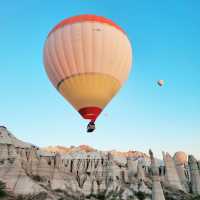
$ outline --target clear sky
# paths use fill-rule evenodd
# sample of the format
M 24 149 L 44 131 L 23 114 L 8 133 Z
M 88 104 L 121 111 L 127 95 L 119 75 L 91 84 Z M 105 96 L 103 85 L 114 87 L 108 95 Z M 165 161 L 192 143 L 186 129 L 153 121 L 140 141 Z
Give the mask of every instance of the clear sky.
M 55 145 L 74 145 L 87 144 L 99 149 L 138 150 L 145 152 L 151 147 L 158 157 L 163 149 L 172 153 L 179 150 L 183 150 L 200 158 L 200 11 L 200 0 L 169 0 L 165 1 L 155 0 L 63 0 L 56 1 L 44 0 L 26 0 L 14 1 L 1 1 L 0 13 L 0 123 L 5 125 L 19 138 L 40 146 Z M 52 86 L 45 73 L 43 63 L 43 49 L 45 40 L 48 33 L 58 22 L 65 18 L 80 14 L 92 14 L 101 15 L 111 19 L 121 26 L 127 33 L 134 50 L 134 65 L 128 81 L 98 119 L 96 125 L 98 130 L 93 134 L 86 134 L 85 128 L 87 124 L 71 106 Z M 156 85 L 157 79 L 165 79 L 165 85 L 161 88 Z

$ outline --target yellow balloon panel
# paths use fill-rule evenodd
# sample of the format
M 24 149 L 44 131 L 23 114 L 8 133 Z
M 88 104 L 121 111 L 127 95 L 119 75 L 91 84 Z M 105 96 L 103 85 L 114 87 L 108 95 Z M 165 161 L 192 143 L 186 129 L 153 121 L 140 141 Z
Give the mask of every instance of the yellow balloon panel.
M 112 98 L 117 92 L 121 86 L 120 82 L 111 76 L 103 74 L 93 73 L 89 73 L 87 74 L 82 74 L 73 76 L 62 81 L 59 85 L 58 89 L 63 96 L 73 105 L 76 110 L 79 110 L 86 107 L 97 107 L 103 109 L 106 105 Z

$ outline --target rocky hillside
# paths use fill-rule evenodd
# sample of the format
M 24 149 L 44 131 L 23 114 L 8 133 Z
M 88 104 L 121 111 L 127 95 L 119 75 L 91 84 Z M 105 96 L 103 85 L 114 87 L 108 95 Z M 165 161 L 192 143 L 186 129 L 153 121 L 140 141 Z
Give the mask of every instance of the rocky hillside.
M 41 148 L 45 151 L 52 152 L 53 154 L 53 152 L 57 153 L 66 154 L 77 152 L 87 152 L 85 153 L 93 152 L 97 151 L 97 150 L 87 145 L 81 145 L 77 147 L 75 146 L 66 147 L 62 146 L 50 146 L 43 148 Z
M 93 152 L 97 152 L 98 150 L 91 147 L 87 145 L 81 145 L 77 147 L 75 146 L 66 147 L 62 146 L 49 146 L 45 148 L 41 148 L 45 151 L 51 152 L 52 153 L 54 152 L 63 154 L 68 154 L 76 152 L 87 152 L 85 153 Z M 108 151 L 106 152 L 110 152 L 112 156 L 117 157 L 121 157 L 126 158 L 130 157 L 137 158 L 141 157 L 144 158 L 148 160 L 149 158 L 147 154 L 137 151 L 131 151 L 131 150 L 127 152 L 122 152 L 114 150 L 110 150 L 112 151 Z
M 192 156 L 187 157 L 183 152 L 178 152 L 172 157 L 167 153 L 163 153 L 163 160 L 162 164 L 155 159 L 151 150 L 148 155 L 135 151 L 124 152 L 110 151 L 99 151 L 88 146 L 84 145 L 77 147 L 50 147 L 42 149 L 32 144 L 21 141 L 8 131 L 6 127 L 0 127 L 0 199 L 17 199 L 60 200 L 69 199 L 73 200 L 84 199 L 93 200 L 102 199 L 115 200 L 113 199 L 131 200 L 162 200 L 166 199 L 171 200 L 198 199 L 200 194 L 200 163 Z

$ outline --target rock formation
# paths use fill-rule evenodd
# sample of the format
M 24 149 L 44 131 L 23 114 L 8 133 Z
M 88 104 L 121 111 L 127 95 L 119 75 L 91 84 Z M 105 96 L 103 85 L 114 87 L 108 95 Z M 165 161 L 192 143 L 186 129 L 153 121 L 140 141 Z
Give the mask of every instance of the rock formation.
M 177 189 L 185 191 L 184 190 L 184 189 L 181 183 L 180 178 L 178 175 L 176 168 L 175 163 L 173 159 L 170 155 L 171 154 L 167 153 L 165 154 L 163 151 L 163 158 L 165 166 L 166 173 L 165 176 L 167 184 L 172 187 Z
M 125 153 L 114 151 L 99 151 L 88 146 L 84 145 L 77 147 L 71 147 L 66 150 L 63 146 L 61 152 L 59 152 L 60 147 L 50 148 L 57 151 L 47 151 L 36 146 L 22 141 L 18 139 L 8 131 L 6 127 L 0 127 L 0 181 L 6 183 L 7 189 L 15 195 L 35 195 L 35 199 L 41 197 L 42 200 L 70 199 L 108 199 L 125 199 L 123 200 L 134 199 L 138 200 L 142 198 L 145 200 L 150 200 L 151 196 L 155 200 L 163 200 L 164 198 L 161 182 L 165 189 L 168 185 L 174 187 L 174 191 L 167 191 L 167 194 L 177 196 L 177 200 L 186 198 L 179 195 L 191 195 L 188 193 L 176 193 L 179 189 L 183 190 L 191 184 L 193 193 L 199 194 L 199 170 L 197 162 L 192 158 L 189 159 L 189 168 L 187 163 L 184 164 L 177 162 L 177 155 L 174 159 L 177 165 L 168 154 L 164 156 L 164 166 L 162 161 L 153 157 L 153 153 L 150 152 L 151 159 L 145 154 L 132 151 Z
M 158 167 L 156 165 L 155 160 L 153 154 L 153 153 L 150 149 L 149 152 L 151 160 L 151 167 L 150 165 L 152 180 L 152 200 L 165 200 L 165 199 L 161 185 L 160 180 Z
M 198 167 L 197 160 L 193 157 L 195 156 L 190 155 L 189 156 L 188 160 L 190 169 L 191 181 L 191 185 L 192 189 L 191 187 L 193 193 L 198 194 L 200 195 L 200 176 Z
M 180 179 L 182 187 L 185 192 L 189 192 L 189 188 L 188 184 L 187 173 L 186 167 L 187 163 L 187 155 L 183 152 L 176 152 L 174 156 L 175 165 L 176 167 L 177 173 Z

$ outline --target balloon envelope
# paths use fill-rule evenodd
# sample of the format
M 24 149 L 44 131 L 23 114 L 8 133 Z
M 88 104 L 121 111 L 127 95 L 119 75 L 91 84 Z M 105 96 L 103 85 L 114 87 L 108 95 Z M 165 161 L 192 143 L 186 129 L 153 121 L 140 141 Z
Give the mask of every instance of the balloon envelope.
M 163 86 L 164 82 L 164 80 L 160 80 L 158 82 L 157 80 L 157 84 L 160 86 Z
M 132 56 L 132 52 L 131 45 L 125 33 L 120 27 L 110 20 L 105 18 L 94 15 L 81 15 L 69 18 L 62 21 L 57 25 L 53 29 L 49 34 L 46 41 L 44 49 L 44 62 L 46 71 L 51 82 L 64 97 L 65 99 L 69 101 L 76 110 L 81 114 L 83 118 L 88 119 L 95 120 L 107 104 L 118 91 L 128 77 L 131 68 Z

